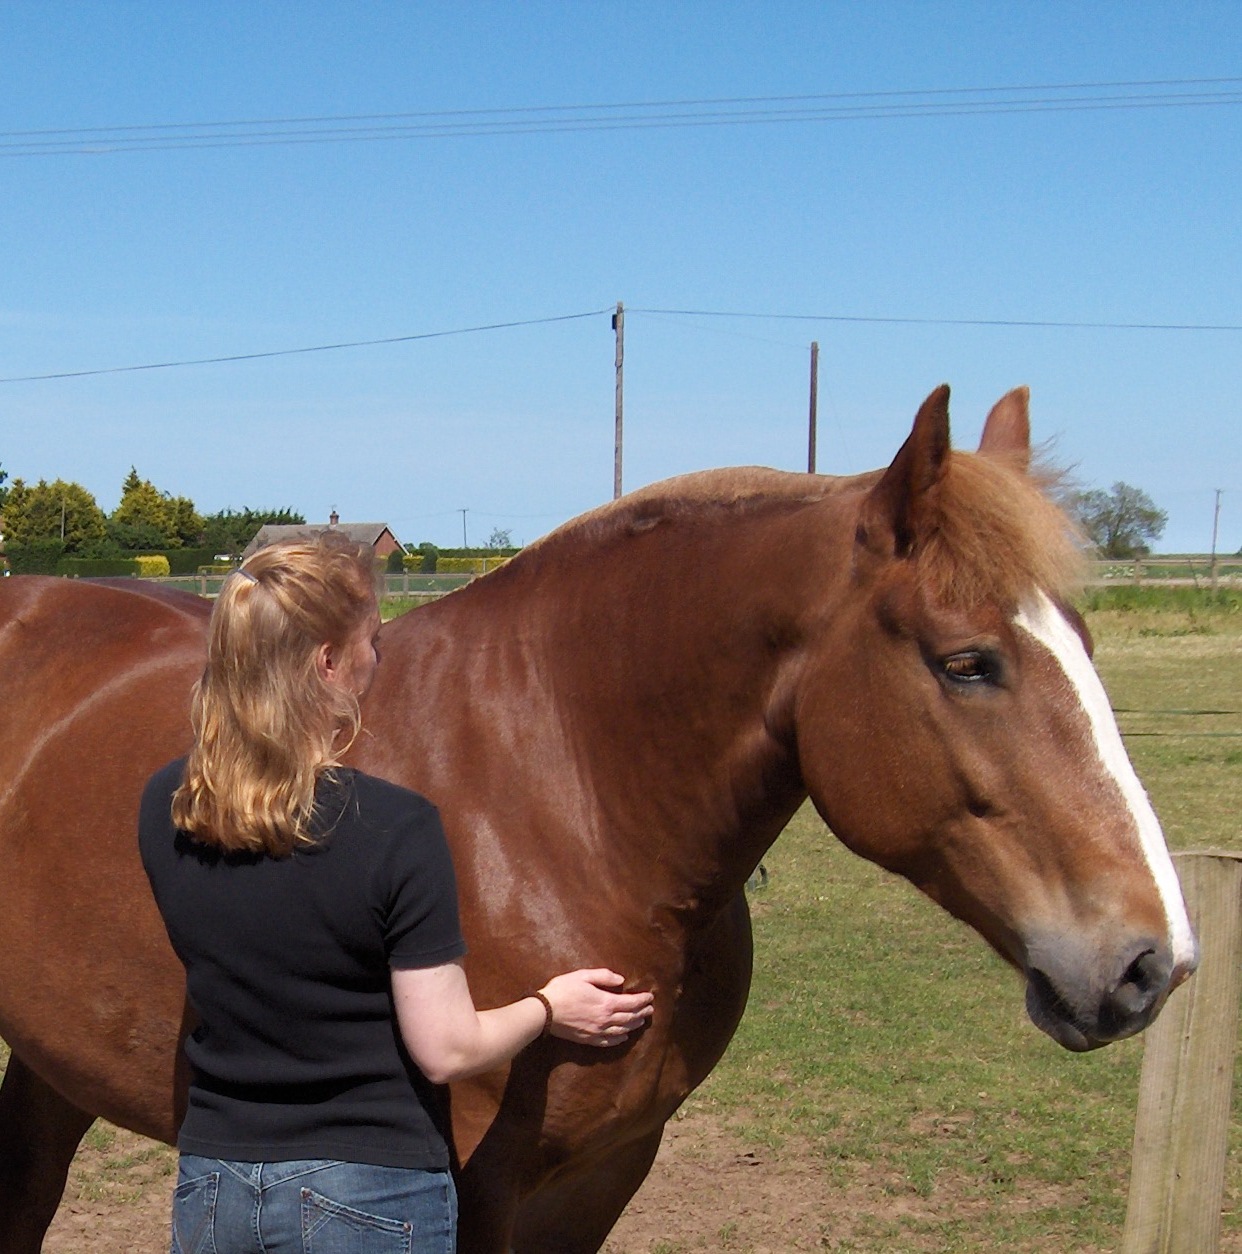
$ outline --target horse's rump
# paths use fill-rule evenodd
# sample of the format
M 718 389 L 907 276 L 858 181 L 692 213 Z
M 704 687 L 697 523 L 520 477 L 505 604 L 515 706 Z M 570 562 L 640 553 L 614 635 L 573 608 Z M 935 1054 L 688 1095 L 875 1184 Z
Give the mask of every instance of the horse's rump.
M 167 1140 L 174 1129 L 172 1101 L 175 1044 L 182 1016 L 181 978 L 147 888 L 136 849 L 136 817 L 142 785 L 159 765 L 185 751 L 189 743 L 188 696 L 202 663 L 207 604 L 192 596 L 50 578 L 0 580 L 0 913 L 0 1036 L 36 1071 L 48 1077 L 73 1102 Z M 153 1092 L 149 1070 L 155 1066 L 168 1078 L 164 1095 Z M 135 1110 L 134 1093 L 150 1094 Z

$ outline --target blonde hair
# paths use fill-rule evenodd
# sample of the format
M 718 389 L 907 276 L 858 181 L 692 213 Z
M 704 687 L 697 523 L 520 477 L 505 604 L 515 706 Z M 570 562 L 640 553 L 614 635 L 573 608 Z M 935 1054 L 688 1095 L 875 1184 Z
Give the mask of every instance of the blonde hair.
M 324 643 L 339 649 L 376 612 L 377 582 L 372 553 L 337 533 L 327 531 L 314 540 L 280 542 L 260 550 L 224 582 L 210 621 L 207 664 L 193 694 L 192 717 L 195 738 L 182 783 L 173 796 L 172 816 L 175 826 L 222 850 L 288 855 L 298 843 L 310 842 L 317 779 L 336 767 L 361 728 L 358 698 L 342 686 L 329 683 L 319 674 L 318 653 Z

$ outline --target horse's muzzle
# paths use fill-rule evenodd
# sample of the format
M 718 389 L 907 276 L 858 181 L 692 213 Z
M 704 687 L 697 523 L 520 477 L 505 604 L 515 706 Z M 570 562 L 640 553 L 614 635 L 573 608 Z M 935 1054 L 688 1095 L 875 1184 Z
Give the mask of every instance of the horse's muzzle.
M 1084 961 L 1079 946 L 1060 940 L 1034 946 L 1026 970 L 1027 981 L 1026 1008 L 1033 1022 L 1062 1046 L 1078 1052 L 1094 1049 L 1140 1032 L 1154 1020 L 1171 991 L 1193 972 L 1198 960 L 1175 965 L 1171 950 L 1166 942 L 1142 939 L 1111 955 L 1097 954 L 1094 961 Z

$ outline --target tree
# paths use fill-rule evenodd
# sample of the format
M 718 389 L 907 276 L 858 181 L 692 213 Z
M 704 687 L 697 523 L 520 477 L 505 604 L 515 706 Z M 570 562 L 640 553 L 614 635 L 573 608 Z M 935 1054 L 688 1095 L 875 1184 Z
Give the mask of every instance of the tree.
M 66 552 L 75 553 L 90 544 L 103 539 L 105 532 L 105 517 L 92 495 L 78 484 L 57 480 L 50 484 L 42 480 L 32 488 L 19 478 L 14 480 L 4 502 L 2 530 L 7 544 L 19 545 L 42 540 L 62 540 Z
M 171 497 L 166 494 L 166 499 L 169 540 L 178 542 L 168 547 L 194 547 L 201 542 L 204 525 L 204 521 L 197 511 L 191 499 L 184 497 Z
M 202 521 L 203 546 L 217 553 L 238 556 L 263 525 L 305 525 L 305 517 L 287 508 L 279 509 L 257 509 L 245 508 L 240 510 L 226 509 L 204 517 Z
M 8 489 L 3 486 L 8 479 L 8 473 L 0 466 L 0 511 L 3 510 L 4 503 L 8 493 Z
M 110 557 L 160 550 L 166 547 L 166 538 L 162 527 L 143 521 L 129 522 L 119 521 L 113 516 L 106 521 L 106 540 L 87 556 Z
M 203 529 L 203 522 L 190 499 L 159 491 L 150 481 L 142 479 L 132 466 L 123 484 L 121 500 L 109 520 L 113 525 L 113 538 L 127 549 L 135 539 L 140 547 L 177 548 L 198 543 Z M 158 539 L 154 545 L 149 544 L 150 538 L 157 535 Z
M 1167 522 L 1167 513 L 1157 508 L 1149 496 L 1138 488 L 1121 481 L 1114 483 L 1110 491 L 1095 489 L 1077 493 L 1072 500 L 1072 510 L 1089 539 L 1103 558 L 1122 559 L 1145 555 L 1151 551 L 1148 542 L 1159 539 Z
M 500 527 L 495 527 L 491 533 L 487 545 L 489 549 L 500 551 L 511 547 L 511 531 Z

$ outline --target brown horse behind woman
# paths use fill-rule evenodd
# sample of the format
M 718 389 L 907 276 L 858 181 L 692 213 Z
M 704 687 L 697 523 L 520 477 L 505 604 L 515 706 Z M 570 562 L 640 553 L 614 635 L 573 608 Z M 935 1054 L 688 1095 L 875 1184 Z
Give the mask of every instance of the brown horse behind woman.
M 808 793 L 837 836 L 858 853 L 902 875 L 972 926 L 1024 976 L 1031 1018 L 1065 1047 L 1085 1050 L 1143 1029 L 1195 962 L 1195 945 L 1159 827 L 1122 747 L 1079 620 L 1066 608 L 1078 556 L 1068 525 L 1030 477 L 1025 390 L 1007 395 L 990 415 L 978 454 L 950 453 L 946 387 L 924 402 L 908 439 L 887 471 L 839 479 L 754 470 L 709 472 L 651 487 L 565 526 L 471 588 L 386 626 L 357 765 L 428 794 L 441 807 L 458 869 L 471 984 L 479 1005 L 507 1003 L 562 968 L 609 965 L 657 992 L 653 1025 L 615 1056 L 542 1039 L 504 1071 L 453 1087 L 449 1100 L 462 1197 L 462 1254 L 594 1252 L 651 1166 L 665 1121 L 721 1057 L 746 1004 L 752 956 L 743 882 Z M 0 1034 L 13 1050 L 0 1098 L 0 1254 L 35 1254 L 58 1202 L 67 1166 L 93 1115 L 172 1141 L 182 1103 L 183 980 L 146 889 L 133 836 L 139 791 L 149 773 L 188 746 L 187 694 L 202 665 L 206 606 L 195 599 L 34 578 L 0 583 Z

